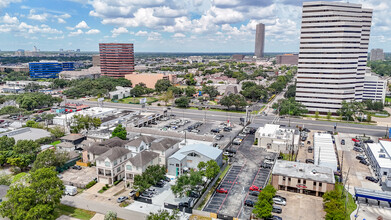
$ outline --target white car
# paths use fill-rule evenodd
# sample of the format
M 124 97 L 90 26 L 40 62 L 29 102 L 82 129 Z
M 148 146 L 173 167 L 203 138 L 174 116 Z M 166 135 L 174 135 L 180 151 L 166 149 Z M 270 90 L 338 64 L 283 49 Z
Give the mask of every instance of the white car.
M 285 206 L 286 206 L 286 201 L 280 198 L 274 198 L 272 199 L 274 203 L 275 204 Z

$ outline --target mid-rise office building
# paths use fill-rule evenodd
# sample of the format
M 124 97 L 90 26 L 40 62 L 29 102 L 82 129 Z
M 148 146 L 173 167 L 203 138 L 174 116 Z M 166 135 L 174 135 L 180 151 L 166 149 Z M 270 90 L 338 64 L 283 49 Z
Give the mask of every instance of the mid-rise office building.
M 134 55 L 133 44 L 129 43 L 99 43 L 100 56 L 100 60 L 101 74 L 106 75 L 112 77 L 125 77 L 126 74 L 132 74 L 134 71 Z
M 376 48 L 378 49 L 372 49 L 370 55 L 370 61 L 374 61 L 383 60 L 385 59 L 385 57 L 383 49 L 382 49 Z
M 296 100 L 306 106 L 310 113 L 318 111 L 325 113 L 330 112 L 334 113 L 341 108 L 342 101 L 351 101 L 353 100 L 362 101 L 365 71 L 372 15 L 372 10 L 362 8 L 361 4 L 357 4 L 336 2 L 320 2 L 303 2 L 303 8 L 299 59 L 297 81 Z
M 29 67 L 30 77 L 33 78 L 57 78 L 59 77 L 59 73 L 64 70 L 68 71 L 72 71 L 75 69 L 74 64 L 73 62 L 65 62 L 61 63 L 56 61 L 44 61 L 40 62 L 35 62 L 29 63 Z
M 277 55 L 276 58 L 276 64 L 281 65 L 297 65 L 298 63 L 298 54 L 286 54 L 282 55 Z
M 255 51 L 254 55 L 259 58 L 264 57 L 264 49 L 265 31 L 265 25 L 261 23 L 260 23 L 256 25 L 256 29 L 255 46 Z
M 381 80 L 378 76 L 370 75 L 366 75 L 364 79 L 364 81 L 363 100 L 371 100 L 377 102 L 382 102 L 384 105 L 385 100 L 387 87 L 387 83 L 386 80 Z

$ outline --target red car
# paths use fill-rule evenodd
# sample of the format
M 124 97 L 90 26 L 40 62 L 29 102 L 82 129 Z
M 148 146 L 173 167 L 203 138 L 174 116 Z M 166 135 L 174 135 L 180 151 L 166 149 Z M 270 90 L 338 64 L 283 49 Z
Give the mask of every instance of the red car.
M 352 141 L 355 142 L 360 142 L 358 139 L 352 138 Z
M 259 191 L 260 193 L 261 189 L 260 188 L 254 185 L 253 185 L 248 189 L 251 191 Z
M 216 189 L 216 192 L 221 193 L 227 194 L 229 192 L 225 189 L 223 188 L 220 188 Z

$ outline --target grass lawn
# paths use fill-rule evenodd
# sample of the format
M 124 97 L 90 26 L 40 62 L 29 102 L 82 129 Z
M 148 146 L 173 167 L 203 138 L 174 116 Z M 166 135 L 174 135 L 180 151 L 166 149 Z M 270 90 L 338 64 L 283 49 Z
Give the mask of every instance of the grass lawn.
M 55 209 L 55 217 L 57 218 L 61 216 L 61 215 L 65 215 L 71 217 L 77 218 L 83 220 L 88 220 L 92 218 L 96 213 L 92 211 L 85 210 L 76 208 L 69 206 L 61 204 Z
M 126 104 L 130 103 L 134 104 L 138 104 L 140 103 L 140 99 L 145 98 L 147 99 L 147 103 L 150 103 L 158 101 L 158 99 L 154 97 L 127 97 L 129 98 L 125 98 L 117 101 L 119 102 L 117 103 L 126 103 Z
M 60 140 L 56 140 L 58 141 L 55 141 L 49 144 L 54 146 L 60 143 L 62 142 Z
M 345 193 L 348 193 L 348 199 L 346 211 L 346 214 L 345 218 L 346 220 L 350 220 L 350 215 L 353 211 L 357 209 L 357 205 L 356 205 L 354 200 L 351 194 L 349 193 L 345 190 Z M 342 184 L 335 184 L 336 188 L 342 195 L 343 186 Z M 345 197 L 342 202 L 345 203 Z

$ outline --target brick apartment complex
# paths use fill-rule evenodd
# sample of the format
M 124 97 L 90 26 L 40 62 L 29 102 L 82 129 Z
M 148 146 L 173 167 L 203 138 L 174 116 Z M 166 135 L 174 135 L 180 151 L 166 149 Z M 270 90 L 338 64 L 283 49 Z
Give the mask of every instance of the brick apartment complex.
M 100 65 L 102 75 L 106 75 L 112 77 L 125 77 L 126 74 L 130 74 L 134 72 L 134 55 L 133 44 L 125 43 L 99 43 L 100 57 Z

